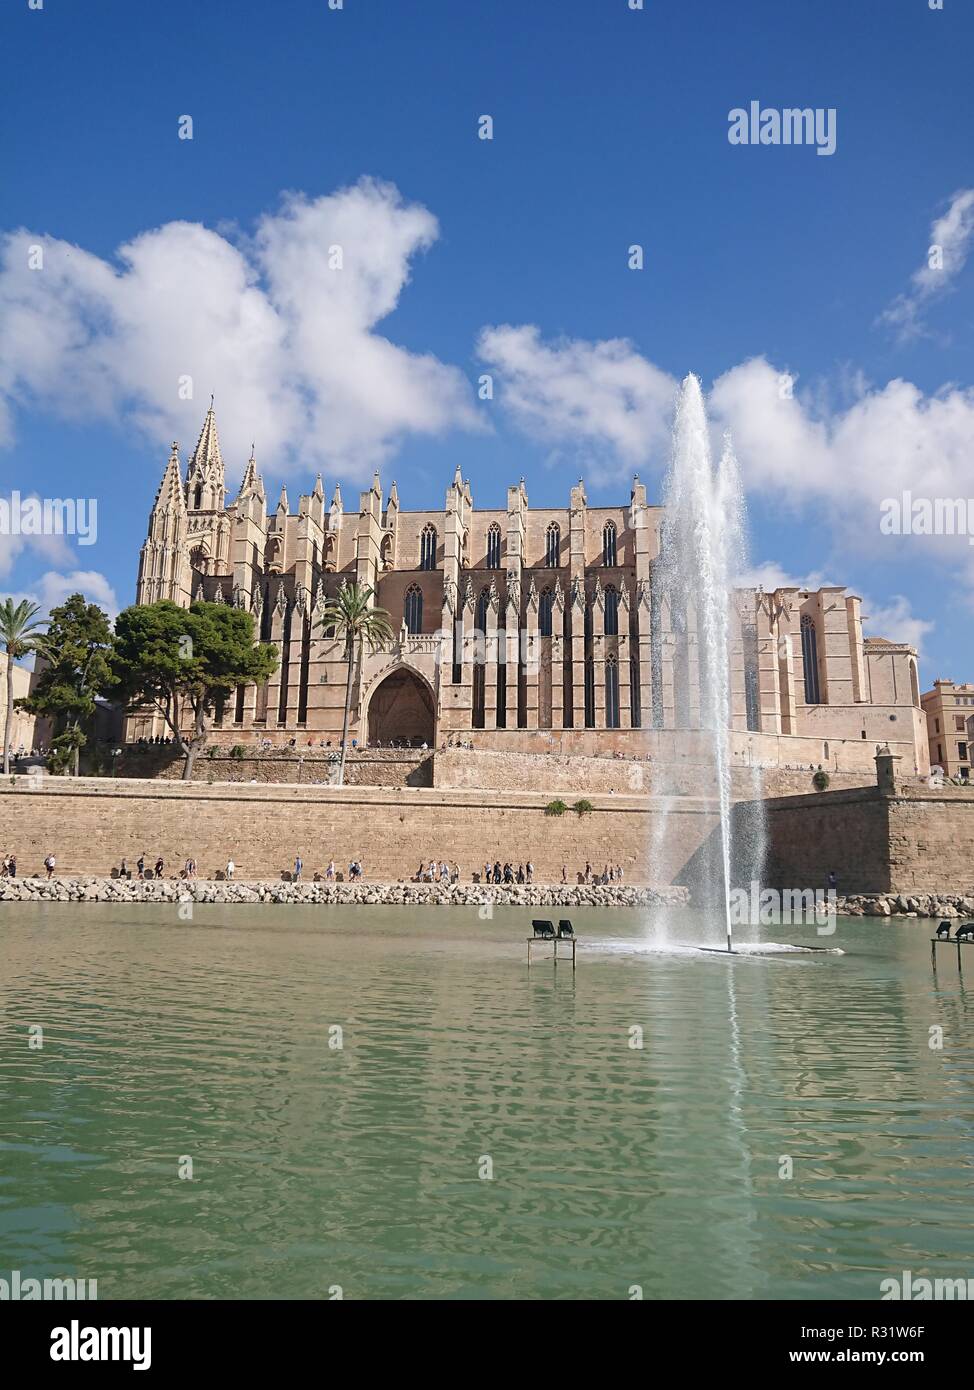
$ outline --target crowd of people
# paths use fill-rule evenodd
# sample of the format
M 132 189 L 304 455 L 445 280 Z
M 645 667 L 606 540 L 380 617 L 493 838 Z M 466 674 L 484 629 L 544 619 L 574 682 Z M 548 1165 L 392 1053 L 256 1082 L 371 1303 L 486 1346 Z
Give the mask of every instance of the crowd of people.
M 509 861 L 503 863 L 499 861 L 485 863 L 481 872 L 472 876 L 482 884 L 529 885 L 534 882 L 534 866 L 531 861 L 521 862 L 516 867 Z M 450 886 L 460 882 L 461 872 L 459 863 L 433 860 L 420 862 L 412 881 Z M 112 877 L 132 879 L 161 878 L 166 877 L 164 859 L 160 854 L 150 870 L 148 856 L 143 851 L 131 869 L 125 857 L 111 872 Z M 605 865 L 601 872 L 594 870 L 590 861 L 586 861 L 584 869 L 575 870 L 574 881 L 578 884 L 604 885 L 623 882 L 625 874 L 622 865 Z M 366 876 L 361 859 L 353 859 L 349 862 L 347 875 L 340 874 L 332 858 L 325 870 L 313 872 L 313 882 L 360 881 Z M 16 856 L 12 853 L 5 853 L 0 860 L 0 878 L 17 876 Z M 188 857 L 176 875 L 182 880 L 193 880 L 199 875 L 196 858 Z M 297 854 L 290 875 L 292 881 L 300 881 L 304 872 L 303 858 Z M 43 862 L 48 880 L 52 877 L 57 866 L 54 853 L 48 853 Z M 235 860 L 229 856 L 223 872 L 224 879 L 233 880 L 236 872 Z M 561 870 L 561 884 L 568 884 L 570 880 L 568 865 L 563 863 Z M 835 873 L 829 875 L 829 886 L 835 888 Z
M 460 867 L 458 863 L 451 865 L 444 860 L 439 864 L 434 860 L 430 860 L 428 864 L 421 862 L 415 875 L 413 881 L 418 882 L 438 882 L 444 885 L 460 882 Z

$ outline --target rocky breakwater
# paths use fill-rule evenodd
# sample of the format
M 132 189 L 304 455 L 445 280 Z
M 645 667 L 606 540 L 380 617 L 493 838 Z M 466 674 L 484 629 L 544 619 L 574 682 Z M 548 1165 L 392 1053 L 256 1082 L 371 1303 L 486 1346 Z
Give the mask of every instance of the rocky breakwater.
M 621 885 L 486 885 L 458 883 L 448 886 L 419 883 L 335 883 L 321 882 L 185 880 L 165 879 L 131 880 L 104 877 L 0 878 L 0 902 L 221 903 L 248 903 L 346 905 L 407 905 L 482 906 L 487 904 L 519 908 L 639 907 L 688 903 L 688 890 L 680 887 L 653 888 Z
M 974 916 L 974 895 L 926 894 L 885 894 L 881 895 L 853 895 L 837 898 L 836 911 L 838 915 L 890 918 L 896 916 L 943 919 L 961 919 Z

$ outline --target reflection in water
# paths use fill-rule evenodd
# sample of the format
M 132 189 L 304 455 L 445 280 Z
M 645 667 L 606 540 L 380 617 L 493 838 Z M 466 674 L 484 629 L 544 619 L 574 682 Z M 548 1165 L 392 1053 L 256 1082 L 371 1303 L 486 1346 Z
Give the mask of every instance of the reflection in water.
M 903 1268 L 944 1278 L 969 1274 L 968 1176 L 974 1125 L 971 997 L 942 964 L 935 984 L 924 927 L 841 921 L 833 944 L 848 954 L 758 958 L 648 953 L 637 914 L 577 911 L 579 969 L 540 960 L 526 969 L 527 914 L 501 910 L 486 924 L 471 910 L 197 908 L 193 924 L 181 924 L 164 907 L 14 907 L 0 919 L 0 1270 L 97 1277 L 101 1297 L 323 1297 L 338 1283 L 347 1297 L 620 1298 L 636 1283 L 647 1297 L 877 1298 L 880 1279 Z M 44 1049 L 28 1048 L 29 1025 L 44 1027 Z M 193 1182 L 178 1178 L 180 1156 L 193 1158 Z M 793 1157 L 794 1177 L 779 1178 L 779 1156 Z M 944 1027 L 943 1050 L 928 1046 L 933 1025 Z

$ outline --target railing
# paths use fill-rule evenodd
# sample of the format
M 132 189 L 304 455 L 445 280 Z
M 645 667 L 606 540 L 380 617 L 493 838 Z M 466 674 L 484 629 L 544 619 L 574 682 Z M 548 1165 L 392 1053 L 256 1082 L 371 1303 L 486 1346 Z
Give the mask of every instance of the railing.
M 406 653 L 417 653 L 436 654 L 440 651 L 441 638 L 433 633 L 429 635 L 409 635 L 405 640 L 395 639 L 391 641 L 374 644 L 370 649 L 373 654 L 377 653 L 399 655 Z

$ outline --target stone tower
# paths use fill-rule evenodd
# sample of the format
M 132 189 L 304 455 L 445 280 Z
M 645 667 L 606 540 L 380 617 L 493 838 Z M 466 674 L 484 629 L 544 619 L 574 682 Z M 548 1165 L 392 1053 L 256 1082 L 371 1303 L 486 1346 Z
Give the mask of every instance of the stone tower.
M 185 491 L 188 526 L 189 555 L 191 568 L 198 575 L 225 574 L 232 563 L 230 554 L 231 524 L 225 509 L 225 476 L 212 398 L 195 450 L 189 462 Z
M 136 601 L 142 605 L 167 600 L 187 607 L 190 603 L 191 576 L 188 541 L 189 525 L 177 445 L 174 441 L 150 517 L 147 538 L 141 549 Z

